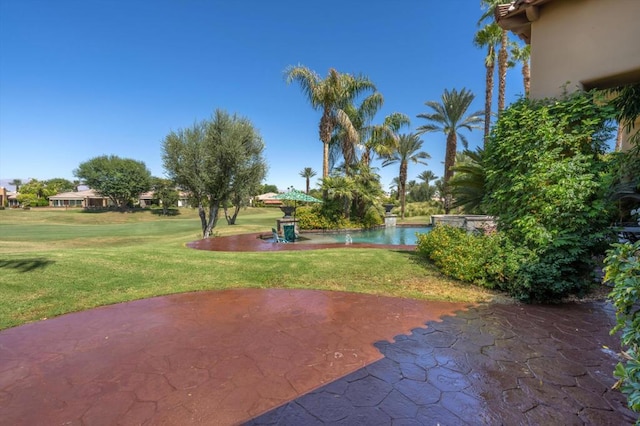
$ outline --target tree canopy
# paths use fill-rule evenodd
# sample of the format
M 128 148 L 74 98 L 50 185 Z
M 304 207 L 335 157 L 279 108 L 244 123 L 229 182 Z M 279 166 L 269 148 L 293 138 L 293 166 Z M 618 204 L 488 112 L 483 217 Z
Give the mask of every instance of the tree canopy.
M 192 127 L 170 132 L 163 141 L 163 163 L 168 176 L 182 189 L 190 192 L 193 204 L 198 206 L 199 214 L 204 238 L 209 237 L 217 222 L 220 208 L 228 203 L 239 207 L 239 202 L 258 190 L 267 170 L 267 165 L 263 157 L 264 144 L 261 137 L 250 121 L 246 118 L 217 109 L 211 119 L 195 123 Z
M 140 194 L 149 190 L 152 183 L 151 174 L 143 162 L 131 159 L 123 158 L 114 155 L 106 156 L 107 155 L 93 158 L 83 163 L 74 171 L 74 175 L 99 194 L 112 200 L 115 205 L 122 208 L 130 205 L 137 199 Z

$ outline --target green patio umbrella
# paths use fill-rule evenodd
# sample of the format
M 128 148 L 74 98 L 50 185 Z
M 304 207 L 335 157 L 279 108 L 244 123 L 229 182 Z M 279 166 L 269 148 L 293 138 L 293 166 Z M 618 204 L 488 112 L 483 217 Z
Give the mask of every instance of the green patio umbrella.
M 304 202 L 321 203 L 322 201 L 307 194 L 303 192 L 293 189 L 288 192 L 276 195 L 274 199 L 295 201 L 297 205 L 297 201 Z
M 295 214 L 297 207 L 297 203 L 299 202 L 322 203 L 322 201 L 307 194 L 303 192 L 293 189 L 288 192 L 280 194 L 274 197 L 274 199 L 294 201 L 294 210 L 293 214 L 294 222 L 295 224 Z M 293 240 L 295 240 L 295 231 Z

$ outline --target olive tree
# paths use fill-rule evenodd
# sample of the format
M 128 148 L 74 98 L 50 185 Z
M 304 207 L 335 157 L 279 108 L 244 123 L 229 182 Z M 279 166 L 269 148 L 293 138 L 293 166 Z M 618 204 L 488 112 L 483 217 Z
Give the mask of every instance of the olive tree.
M 189 192 L 194 203 L 198 208 L 201 223 L 203 238 L 208 238 L 217 223 L 220 208 L 238 201 L 238 194 L 246 194 L 258 188 L 266 173 L 267 167 L 263 155 L 264 146 L 261 136 L 248 119 L 222 110 L 216 110 L 211 119 L 195 123 L 192 127 L 170 132 L 163 141 L 163 164 L 168 176 L 182 189 Z
M 74 171 L 74 175 L 99 194 L 110 199 L 115 205 L 122 208 L 131 205 L 133 201 L 137 199 L 141 193 L 148 191 L 151 187 L 151 173 L 143 162 L 131 159 L 123 158 L 114 155 L 106 156 L 107 155 L 93 158 L 83 163 Z

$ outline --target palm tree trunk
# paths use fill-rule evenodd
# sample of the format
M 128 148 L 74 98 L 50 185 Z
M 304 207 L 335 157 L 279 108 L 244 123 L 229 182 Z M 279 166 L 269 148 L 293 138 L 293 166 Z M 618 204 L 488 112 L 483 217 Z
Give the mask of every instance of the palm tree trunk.
M 524 85 L 525 97 L 527 98 L 529 97 L 530 89 L 530 71 L 529 60 L 525 59 L 522 64 L 522 69 L 523 81 Z
M 490 132 L 491 116 L 493 89 L 494 82 L 493 79 L 495 66 L 493 60 L 491 65 L 486 65 L 486 72 L 485 103 L 484 131 L 484 144 L 486 144 Z
M 407 171 L 407 162 L 402 162 L 400 166 L 399 183 L 399 190 L 401 209 L 401 218 L 404 219 L 405 217 L 406 189 Z
M 499 91 L 498 96 L 498 115 L 504 109 L 505 105 L 506 77 L 507 71 L 508 54 L 507 50 L 508 40 L 508 34 L 506 29 L 502 29 L 502 34 L 501 45 L 498 56 Z
M 622 143 L 624 131 L 624 125 L 620 122 L 619 121 L 618 125 L 616 137 L 615 151 L 619 153 L 622 149 Z
M 446 148 L 445 159 L 444 184 L 445 189 L 448 188 L 449 181 L 453 176 L 453 166 L 455 165 L 455 161 L 457 146 L 457 137 L 455 131 L 451 131 L 447 136 Z
M 308 177 L 306 177 L 306 193 L 308 196 L 310 189 L 310 178 Z
M 328 177 L 329 173 L 329 143 L 327 142 L 328 143 L 323 142 L 323 178 L 324 178 Z

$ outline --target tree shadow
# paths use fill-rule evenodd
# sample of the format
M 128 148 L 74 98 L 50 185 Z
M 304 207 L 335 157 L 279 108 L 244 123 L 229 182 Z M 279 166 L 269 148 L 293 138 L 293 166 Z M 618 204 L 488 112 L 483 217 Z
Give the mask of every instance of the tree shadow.
M 161 209 L 152 209 L 150 210 L 153 215 L 164 216 L 177 216 L 181 214 L 181 212 L 177 209 L 168 209 L 166 213 Z
M 0 260 L 0 268 L 7 268 L 14 269 L 22 273 L 30 272 L 35 270 L 44 268 L 54 263 L 54 261 L 38 258 L 32 259 L 10 260 Z

